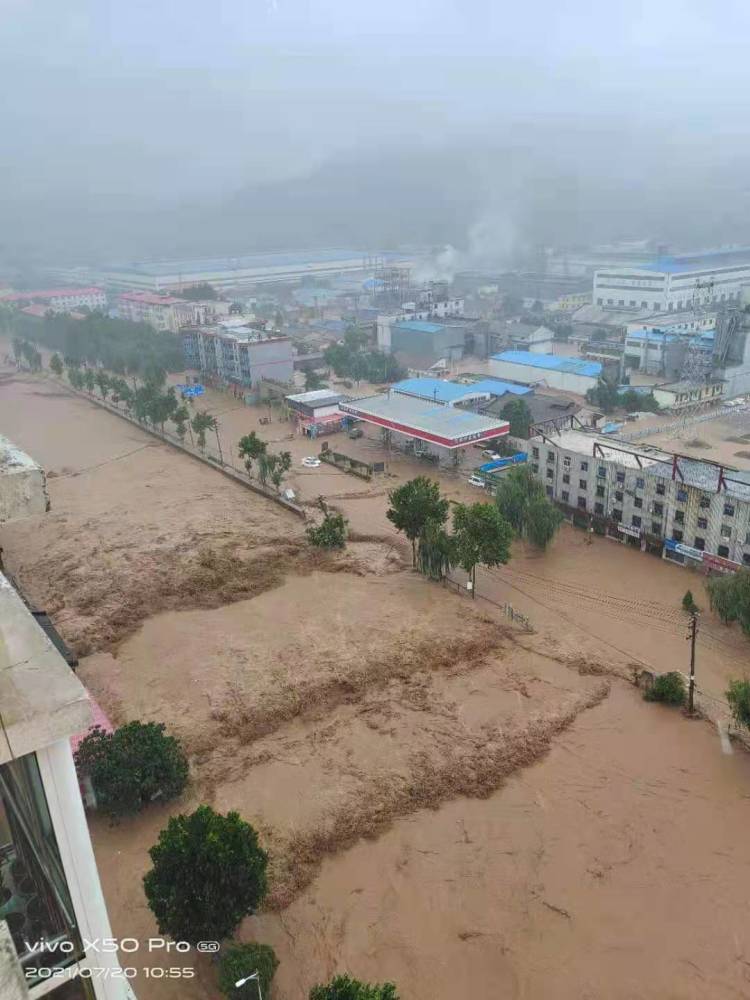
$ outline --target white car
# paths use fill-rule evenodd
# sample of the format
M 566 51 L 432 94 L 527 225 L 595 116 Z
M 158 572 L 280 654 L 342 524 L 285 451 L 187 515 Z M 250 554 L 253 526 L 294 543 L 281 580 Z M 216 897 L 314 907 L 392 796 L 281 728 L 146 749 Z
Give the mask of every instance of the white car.
M 301 463 L 304 467 L 309 468 L 317 468 L 321 466 L 321 461 L 317 458 L 313 456 L 310 456 L 303 458 Z
M 497 453 L 490 450 L 484 450 L 483 453 L 488 459 L 492 461 L 496 461 L 500 460 L 501 456 Z
M 477 475 L 472 475 L 468 478 L 467 483 L 471 486 L 484 489 L 486 488 L 486 484 L 484 479 Z

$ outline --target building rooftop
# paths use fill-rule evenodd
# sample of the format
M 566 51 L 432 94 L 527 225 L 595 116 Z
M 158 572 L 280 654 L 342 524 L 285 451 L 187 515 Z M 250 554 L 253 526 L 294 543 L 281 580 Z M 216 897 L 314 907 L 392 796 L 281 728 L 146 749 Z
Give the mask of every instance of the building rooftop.
M 658 259 L 652 263 L 642 265 L 639 269 L 662 273 L 673 274 L 687 273 L 707 269 L 711 270 L 724 267 L 750 265 L 750 248 L 737 248 L 730 250 L 722 250 L 703 252 L 693 255 L 666 256 Z
M 289 395 L 285 397 L 290 402 L 307 406 L 318 407 L 334 405 L 340 401 L 349 398 L 344 395 L 334 392 L 329 389 L 321 389 Z
M 526 365 L 544 370 L 557 371 L 571 374 L 582 375 L 596 378 L 600 376 L 602 371 L 602 366 L 599 362 L 595 362 L 566 357 L 515 350 L 510 350 L 492 356 L 492 360 L 497 360 L 512 363 Z
M 482 415 L 466 410 L 427 401 L 395 392 L 390 392 L 338 404 L 341 411 L 353 415 L 376 425 L 449 448 L 457 447 L 479 440 L 492 438 L 507 433 L 509 425 L 506 421 Z
M 86 730 L 91 722 L 91 710 L 84 688 L 43 630 L 38 625 L 20 597 L 5 577 L 0 574 L 0 720 L 0 764 Z
M 32 290 L 19 292 L 15 292 L 8 296 L 4 296 L 4 301 L 19 301 L 35 299 L 39 298 L 44 299 L 52 299 L 56 297 L 63 297 L 76 296 L 90 294 L 104 294 L 101 288 L 93 286 L 86 287 L 72 287 L 42 290 Z
M 485 379 L 472 383 L 462 384 L 450 381 L 425 377 L 415 377 L 398 382 L 391 387 L 394 392 L 443 403 L 454 403 L 460 400 L 484 394 L 492 398 L 511 392 L 520 395 L 533 391 L 526 386 L 515 385 L 501 380 Z
M 658 448 L 646 445 L 634 445 L 629 442 L 596 433 L 574 430 L 568 430 L 546 436 L 554 445 L 577 454 L 593 457 L 595 444 L 597 447 L 597 457 L 603 460 L 616 462 L 627 468 L 644 468 L 671 459 L 670 455 Z M 542 441 L 541 436 L 531 440 Z
M 676 470 L 673 469 L 673 458 L 668 455 L 665 461 L 656 463 L 648 468 L 648 475 L 666 479 L 674 479 L 676 483 L 700 489 L 708 493 L 716 493 L 720 491 L 722 480 L 724 486 L 723 493 L 744 501 L 750 500 L 750 472 L 724 468 L 704 462 L 698 459 L 679 458 Z
M 103 269 L 108 272 L 131 272 L 155 277 L 176 274 L 202 273 L 211 271 L 226 272 L 279 267 L 301 267 L 347 260 L 361 259 L 364 267 L 367 262 L 373 262 L 373 254 L 364 250 L 341 248 L 281 252 L 263 252 L 231 257 L 218 257 L 151 260 L 114 264 Z M 378 253 L 377 257 L 387 260 L 402 260 L 406 255 L 390 252 Z
M 396 323 L 396 327 L 402 330 L 431 334 L 436 334 L 445 328 L 445 324 L 441 324 L 417 320 L 402 320 Z
M 167 306 L 177 304 L 186 303 L 187 300 L 171 296 L 164 296 L 153 293 L 133 291 L 134 292 L 125 292 L 118 295 L 118 300 L 122 300 L 150 305 L 158 305 Z

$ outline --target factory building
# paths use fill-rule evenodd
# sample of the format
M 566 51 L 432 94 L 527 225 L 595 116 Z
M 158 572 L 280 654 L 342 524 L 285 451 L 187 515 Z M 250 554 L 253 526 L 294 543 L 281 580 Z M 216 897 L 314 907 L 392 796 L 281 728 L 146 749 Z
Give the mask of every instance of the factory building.
M 16 292 L 3 296 L 2 301 L 19 307 L 28 304 L 37 304 L 54 313 L 63 313 L 86 308 L 92 311 L 105 309 L 107 302 L 105 293 L 100 287 L 72 287 L 43 290 L 31 290 L 20 292 Z
M 649 446 L 638 446 L 606 436 L 573 429 L 538 436 L 530 440 L 530 469 L 545 486 L 547 495 L 571 514 L 573 522 L 673 561 L 706 570 L 731 571 L 750 563 L 750 475 L 709 461 L 692 459 Z
M 595 387 L 602 374 L 602 364 L 598 362 L 531 352 L 510 350 L 492 356 L 490 360 L 490 373 L 498 378 L 526 384 L 542 384 L 550 387 L 583 395 L 590 389 Z
M 595 272 L 593 286 L 593 303 L 606 309 L 660 312 L 669 312 L 689 309 L 695 302 L 703 307 L 725 303 L 741 303 L 744 287 L 750 283 L 750 249 L 741 249 L 662 257 L 653 262 L 633 267 L 617 265 L 600 268 Z

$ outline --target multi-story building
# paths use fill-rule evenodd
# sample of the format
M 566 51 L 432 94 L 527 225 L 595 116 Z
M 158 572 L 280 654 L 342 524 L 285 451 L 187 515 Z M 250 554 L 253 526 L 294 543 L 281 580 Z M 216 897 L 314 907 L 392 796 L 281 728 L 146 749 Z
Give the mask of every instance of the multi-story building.
M 741 301 L 744 287 L 750 283 L 750 248 L 709 252 L 688 255 L 661 257 L 654 262 L 633 267 L 619 265 L 600 268 L 595 272 L 593 286 L 593 302 L 600 307 L 618 310 L 669 312 L 688 309 L 695 303 L 703 307 Z
M 672 454 L 650 446 L 638 446 L 606 436 L 578 430 L 568 430 L 549 435 L 540 435 L 530 441 L 530 468 L 545 485 L 547 495 L 570 512 L 576 522 L 674 561 L 715 570 L 731 570 L 750 563 L 750 475 L 715 463 Z
M 280 382 L 292 382 L 294 367 L 294 358 L 291 338 L 261 333 L 245 326 L 225 327 L 219 326 L 207 329 L 190 328 L 180 331 L 186 367 L 234 383 L 254 388 L 264 379 L 273 379 Z
M 126 292 L 117 296 L 116 303 L 120 317 L 129 321 L 146 323 L 159 331 L 177 332 L 181 327 L 193 324 L 195 311 L 191 302 L 176 297 L 145 292 Z
M 56 313 L 68 312 L 79 309 L 86 308 L 92 311 L 105 309 L 107 304 L 106 294 L 100 287 L 82 287 L 80 288 L 64 288 L 45 290 L 32 290 L 13 293 L 4 297 L 3 302 L 19 305 L 34 304 L 39 304 Z
M 126 1000 L 133 995 L 119 965 L 116 951 L 101 944 L 113 939 L 88 830 L 71 749 L 71 738 L 89 730 L 93 714 L 87 693 L 47 634 L 43 631 L 5 575 L 0 572 L 0 924 L 6 923 L 15 956 L 6 948 L 2 960 L 16 966 L 15 984 L 22 978 L 32 1000 L 44 996 L 56 1000 Z M 0 520 L 36 515 L 47 507 L 43 472 L 26 455 L 20 472 L 10 470 L 0 460 Z M 19 475 L 24 483 L 19 494 Z

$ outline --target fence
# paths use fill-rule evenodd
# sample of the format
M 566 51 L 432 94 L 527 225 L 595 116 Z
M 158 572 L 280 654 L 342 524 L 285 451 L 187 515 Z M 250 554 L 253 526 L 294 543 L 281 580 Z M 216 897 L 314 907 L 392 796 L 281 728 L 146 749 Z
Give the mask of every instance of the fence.
M 523 630 L 529 633 L 534 633 L 535 629 L 528 617 L 518 611 L 508 602 L 500 603 L 485 595 L 477 592 L 476 598 L 484 601 L 499 609 L 503 614 L 513 622 L 521 626 Z M 467 594 L 472 592 L 466 589 L 466 584 L 454 579 L 450 575 L 443 578 L 445 583 L 450 586 L 459 594 Z
M 327 449 L 320 452 L 319 458 L 337 468 L 369 481 L 373 473 L 373 467 L 372 465 L 350 457 L 342 453 L 335 452 Z

